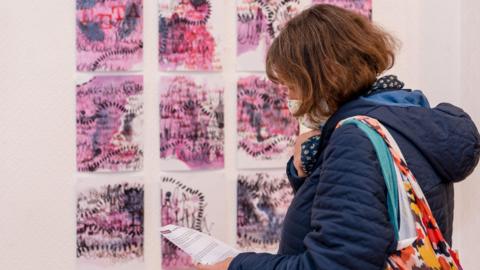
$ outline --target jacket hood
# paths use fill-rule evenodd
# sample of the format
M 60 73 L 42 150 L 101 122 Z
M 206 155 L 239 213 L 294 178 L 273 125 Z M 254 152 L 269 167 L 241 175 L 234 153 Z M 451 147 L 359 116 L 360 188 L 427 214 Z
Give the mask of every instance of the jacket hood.
M 474 123 L 468 114 L 456 106 L 446 103 L 442 103 L 432 109 L 427 99 L 421 91 L 401 90 L 387 90 L 374 92 L 368 96 L 362 96 L 342 106 L 327 122 L 321 135 L 329 137 L 334 130 L 336 125 L 341 120 L 356 115 L 366 115 L 377 119 L 389 129 L 394 130 L 403 136 L 415 146 L 429 162 L 442 179 L 449 182 L 457 182 L 462 180 L 472 173 L 479 160 L 480 154 L 480 136 Z

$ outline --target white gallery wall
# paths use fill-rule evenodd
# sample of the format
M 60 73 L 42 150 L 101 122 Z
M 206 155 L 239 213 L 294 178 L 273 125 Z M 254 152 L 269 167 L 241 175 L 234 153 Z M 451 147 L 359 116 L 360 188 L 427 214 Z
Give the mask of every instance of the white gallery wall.
M 480 17 L 478 13 L 480 10 L 480 1 L 468 0 L 470 1 L 461 1 L 461 22 L 460 26 L 461 32 L 461 74 L 458 86 L 462 89 L 461 94 L 462 106 L 468 112 L 475 121 L 477 127 L 480 127 L 480 88 L 477 80 L 480 74 Z M 478 230 L 480 226 L 480 168 L 477 167 L 476 171 L 472 174 L 468 180 L 456 186 L 455 194 L 456 198 L 456 206 L 454 230 L 457 246 L 461 251 L 460 255 L 464 262 L 465 269 L 478 269 L 478 256 L 480 249 L 478 245 L 480 238 Z
M 0 122 L 2 129 L 0 133 L 0 269 L 34 270 L 75 269 L 75 200 L 74 196 L 75 172 L 75 39 L 74 11 L 75 0 L 28 1 L 7 1 L 2 3 L 0 21 Z M 480 72 L 480 15 L 480 3 L 476 0 L 449 1 L 427 0 L 373 0 L 373 19 L 397 36 L 403 44 L 393 72 L 406 82 L 407 87 L 424 90 L 433 105 L 443 101 L 450 102 L 466 109 L 480 127 L 480 108 L 477 104 L 480 97 L 476 80 Z M 143 172 L 130 175 L 143 176 L 146 184 L 145 211 L 145 253 L 146 269 L 160 269 L 160 240 L 155 228 L 159 213 L 159 206 L 155 196 L 155 182 L 159 175 L 158 140 L 157 83 L 159 73 L 157 69 L 157 0 L 144 0 L 144 54 L 145 160 Z M 480 195 L 480 174 L 478 169 L 467 181 L 456 186 L 456 202 L 454 244 L 459 250 L 465 269 L 476 269 L 477 243 L 480 239 L 477 229 L 480 225 Z M 224 36 L 226 64 L 223 75 L 227 83 L 225 91 L 225 119 L 236 119 L 236 74 L 234 68 L 236 36 L 234 31 L 227 31 Z M 236 142 L 235 138 L 236 122 L 228 121 L 225 128 L 225 172 L 228 183 L 229 205 L 231 210 L 230 220 L 234 220 L 236 168 L 235 163 Z M 225 28 L 235 29 L 235 6 L 233 0 L 227 0 Z M 230 227 L 232 238 L 227 240 L 233 245 L 236 225 L 232 223 Z

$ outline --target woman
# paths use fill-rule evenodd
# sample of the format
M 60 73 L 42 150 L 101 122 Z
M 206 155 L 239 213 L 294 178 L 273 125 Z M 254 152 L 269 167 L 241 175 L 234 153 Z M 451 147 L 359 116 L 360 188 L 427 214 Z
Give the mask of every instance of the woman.
M 296 100 L 297 105 L 294 113 L 301 121 L 310 125 L 314 124 L 319 129 L 299 136 L 294 155 L 287 165 L 287 174 L 295 192 L 295 196 L 285 218 L 278 255 L 246 252 L 213 266 L 199 266 L 199 269 L 227 269 L 231 270 L 270 269 L 385 269 L 386 257 L 396 249 L 396 243 L 393 228 L 387 216 L 386 188 L 376 153 L 371 143 L 361 130 L 350 124 L 336 129 L 337 123 L 343 119 L 357 115 L 366 115 L 377 119 L 388 128 L 404 153 L 407 162 L 425 194 L 446 241 L 451 245 L 454 197 L 453 183 L 465 179 L 478 164 L 480 147 L 478 131 L 469 116 L 459 108 L 443 103 L 432 109 L 422 92 L 403 89 L 403 84 L 394 75 L 375 79 L 394 64 L 395 39 L 360 15 L 330 5 L 317 5 L 303 12 L 288 22 L 269 50 L 267 58 L 267 73 L 270 80 L 288 86 L 290 99 Z

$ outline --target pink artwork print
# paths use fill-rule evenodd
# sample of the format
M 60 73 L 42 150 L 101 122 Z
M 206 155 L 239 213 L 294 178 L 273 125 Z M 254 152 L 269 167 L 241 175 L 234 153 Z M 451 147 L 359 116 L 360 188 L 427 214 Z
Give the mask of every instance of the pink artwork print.
M 225 218 L 229 210 L 225 202 L 227 199 L 225 193 L 219 193 L 218 190 L 226 190 L 225 179 L 224 175 L 217 173 L 202 172 L 200 173 L 184 173 L 177 175 L 168 175 L 162 176 L 160 186 L 161 222 L 162 226 L 173 224 L 193 229 L 210 235 L 222 241 L 229 235 L 228 225 L 229 221 Z M 161 241 L 162 263 L 162 270 L 196 270 L 191 257 L 167 240 L 163 236 Z
M 143 53 L 143 0 L 76 0 L 76 37 L 77 59 L 77 71 L 122 71 L 137 70 L 141 69 Z
M 337 6 L 354 11 L 370 19 L 372 18 L 372 0 L 312 0 L 312 4 L 328 4 Z
M 77 85 L 76 92 L 77 164 L 77 171 L 103 171 L 110 172 L 138 170 L 142 168 L 143 158 L 142 130 L 143 126 L 143 103 L 142 99 L 143 85 L 142 76 L 96 76 L 88 78 Z
M 118 181 L 102 184 L 97 181 L 89 183 L 96 179 L 80 180 L 77 186 L 76 217 L 76 243 L 77 269 L 93 270 L 106 269 L 130 270 L 143 268 L 144 248 L 144 184 L 124 181 Z
M 238 56 L 237 70 L 252 71 L 262 71 L 266 69 L 264 64 L 266 53 L 272 41 L 279 33 L 285 23 L 300 12 L 305 5 L 302 1 L 298 0 L 237 0 L 237 58 Z
M 238 145 L 237 159 L 239 168 L 269 168 L 284 167 L 286 162 L 293 152 L 293 146 L 299 130 L 298 122 L 291 114 L 288 108 L 287 101 L 287 89 L 274 84 L 263 76 L 253 75 L 239 78 L 237 85 L 237 131 Z
M 269 252 L 276 252 L 278 248 L 284 218 L 293 197 L 292 187 L 284 173 L 273 172 L 267 173 L 263 172 L 261 173 L 255 173 L 238 175 L 237 190 L 237 246 L 241 249 L 246 251 Z
M 219 50 L 221 27 L 224 23 L 221 15 L 223 11 L 222 4 L 223 0 L 159 0 L 159 66 L 161 70 L 189 70 L 212 71 L 220 70 L 221 66 Z
M 214 169 L 224 168 L 224 120 L 223 87 L 220 77 L 216 75 L 206 76 L 166 76 L 161 78 L 160 93 L 160 154 L 162 170 L 168 171 L 183 170 Z

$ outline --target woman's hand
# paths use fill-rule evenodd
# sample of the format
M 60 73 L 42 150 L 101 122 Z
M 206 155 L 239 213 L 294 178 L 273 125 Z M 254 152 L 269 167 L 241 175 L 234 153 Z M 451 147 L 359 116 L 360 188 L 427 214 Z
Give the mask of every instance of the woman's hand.
M 296 169 L 299 177 L 305 177 L 306 175 L 302 167 L 301 159 L 302 151 L 302 144 L 310 138 L 314 136 L 320 135 L 321 132 L 318 130 L 313 130 L 299 135 L 295 143 L 294 150 L 294 158 L 293 162 Z
M 213 265 L 206 265 L 198 264 L 195 266 L 197 270 L 227 270 L 230 264 L 233 259 L 231 256 L 223 261 Z

